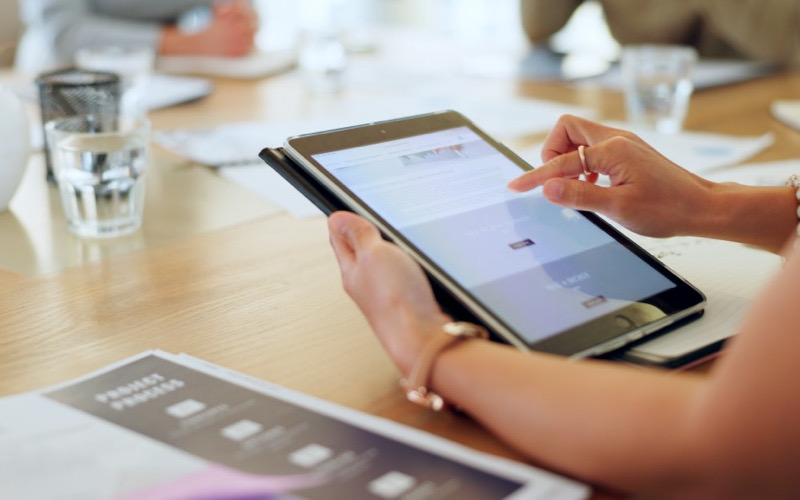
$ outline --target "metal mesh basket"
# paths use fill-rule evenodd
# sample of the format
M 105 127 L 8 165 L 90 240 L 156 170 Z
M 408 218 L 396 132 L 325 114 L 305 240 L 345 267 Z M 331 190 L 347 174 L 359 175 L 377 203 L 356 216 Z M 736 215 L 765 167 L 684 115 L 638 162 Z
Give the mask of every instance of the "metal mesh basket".
M 41 115 L 43 127 L 52 120 L 76 116 L 89 115 L 108 117 L 117 117 L 119 114 L 122 89 L 119 76 L 113 73 L 69 68 L 39 75 L 36 81 L 39 91 Z M 44 145 L 48 179 L 52 182 L 54 178 L 46 132 Z M 95 123 L 100 125 L 109 121 L 104 119 Z M 98 129 L 92 131 L 103 131 Z

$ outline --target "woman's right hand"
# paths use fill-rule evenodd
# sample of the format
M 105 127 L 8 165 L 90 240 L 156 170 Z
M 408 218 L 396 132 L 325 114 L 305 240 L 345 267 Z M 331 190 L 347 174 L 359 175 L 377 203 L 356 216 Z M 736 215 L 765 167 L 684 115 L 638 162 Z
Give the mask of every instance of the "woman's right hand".
M 545 141 L 542 156 L 544 165 L 511 181 L 509 189 L 520 192 L 542 186 L 545 197 L 551 202 L 576 209 L 596 212 L 609 217 L 629 229 L 643 235 L 661 237 L 703 233 L 703 217 L 710 205 L 710 196 L 716 184 L 687 171 L 667 159 L 633 133 L 609 127 L 571 115 L 561 117 Z M 580 145 L 584 145 L 584 153 L 587 167 L 592 174 L 585 176 L 589 182 L 579 180 L 583 169 L 577 150 Z M 597 174 L 608 176 L 611 186 L 596 186 Z

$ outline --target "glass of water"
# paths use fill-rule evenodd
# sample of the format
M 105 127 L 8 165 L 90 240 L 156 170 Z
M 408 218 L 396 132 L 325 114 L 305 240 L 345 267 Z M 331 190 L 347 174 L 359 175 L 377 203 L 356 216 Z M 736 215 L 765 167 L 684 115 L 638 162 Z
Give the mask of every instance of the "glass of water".
M 345 45 L 343 28 L 347 23 L 342 17 L 346 12 L 346 3 L 342 0 L 305 0 L 300 3 L 300 18 L 302 22 L 302 34 L 298 60 L 298 66 L 310 90 L 316 93 L 332 93 L 341 90 L 348 57 Z
M 697 57 L 695 49 L 689 46 L 671 45 L 641 45 L 623 47 L 621 64 L 628 122 L 633 126 L 656 130 L 665 133 L 677 133 L 682 129 L 684 120 L 688 110 L 690 97 L 693 91 L 691 71 Z
M 147 169 L 150 126 L 147 120 L 122 120 L 117 116 L 105 115 L 80 115 L 48 122 L 45 127 L 51 149 L 54 173 L 59 189 L 63 209 L 71 231 L 81 237 L 98 238 L 121 236 L 137 231 L 141 226 L 144 206 L 145 184 L 144 175 Z

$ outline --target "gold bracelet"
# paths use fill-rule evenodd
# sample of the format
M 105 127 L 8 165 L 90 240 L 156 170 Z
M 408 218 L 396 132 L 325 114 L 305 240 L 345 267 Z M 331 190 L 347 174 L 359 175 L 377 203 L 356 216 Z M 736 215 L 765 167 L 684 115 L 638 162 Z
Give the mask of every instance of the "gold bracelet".
M 433 336 L 425 345 L 407 379 L 401 381 L 401 386 L 405 389 L 407 400 L 438 412 L 447 406 L 442 397 L 430 390 L 427 386 L 429 377 L 436 359 L 443 350 L 460 341 L 472 338 L 489 339 L 489 333 L 484 327 L 466 322 L 449 322 L 442 326 L 442 333 Z

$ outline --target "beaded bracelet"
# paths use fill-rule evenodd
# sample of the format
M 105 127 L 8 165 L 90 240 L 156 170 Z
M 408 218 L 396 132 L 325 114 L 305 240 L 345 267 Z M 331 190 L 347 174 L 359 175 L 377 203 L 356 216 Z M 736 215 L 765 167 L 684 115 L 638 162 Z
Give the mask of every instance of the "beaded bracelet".
M 786 185 L 795 188 L 795 195 L 797 202 L 796 210 L 796 214 L 798 221 L 798 225 L 796 231 L 798 236 L 800 236 L 800 175 L 796 174 L 792 174 L 786 181 Z

